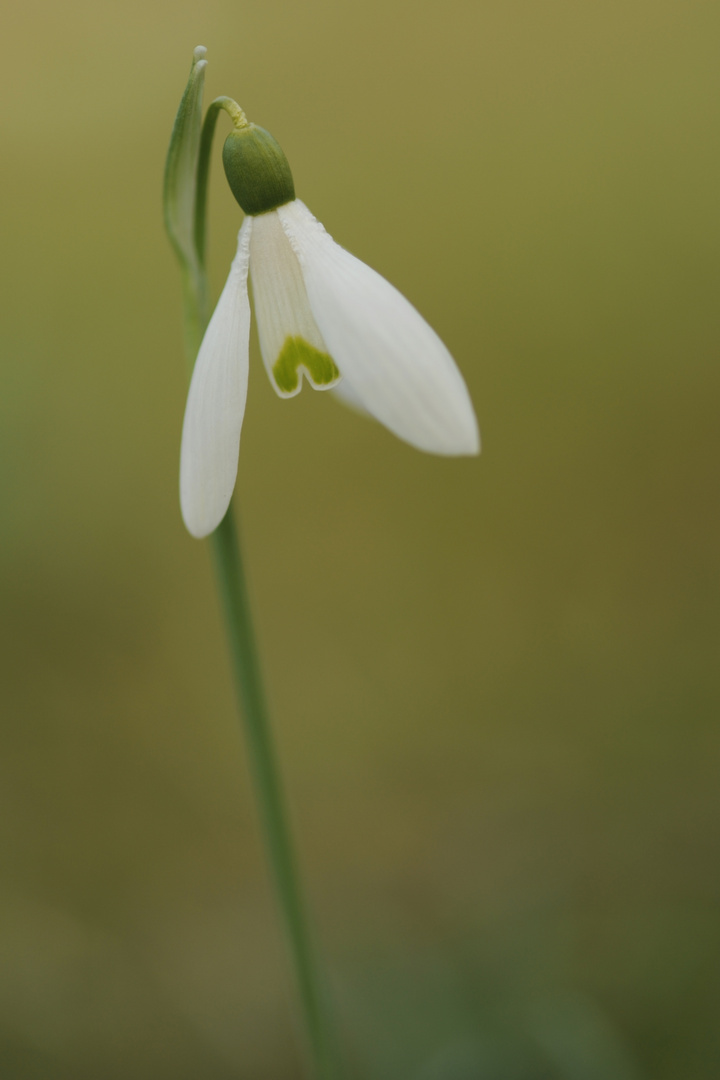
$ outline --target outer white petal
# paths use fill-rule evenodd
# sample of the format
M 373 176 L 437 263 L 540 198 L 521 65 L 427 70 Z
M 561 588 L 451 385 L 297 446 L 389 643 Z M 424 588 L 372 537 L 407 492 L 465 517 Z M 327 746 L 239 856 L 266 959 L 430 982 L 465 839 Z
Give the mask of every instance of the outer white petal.
M 371 415 L 365 407 L 360 399 L 359 395 L 355 392 L 347 377 L 343 376 L 339 382 L 332 388 L 331 394 L 345 406 L 353 411 L 371 419 Z
M 274 367 L 289 339 L 300 339 L 323 355 L 329 352 L 315 321 L 308 300 L 299 261 L 285 233 L 276 211 L 258 215 L 254 220 L 250 249 L 250 271 L 255 312 L 262 357 L 269 377 L 277 393 L 282 397 L 292 397 L 301 391 L 303 374 L 316 389 L 327 389 L 338 382 L 338 375 L 324 383 L 318 383 L 307 366 L 300 364 L 297 368 L 297 386 L 289 391 L 278 385 Z
M 448 455 L 474 454 L 479 451 L 479 434 L 475 415 L 464 380 L 446 347 L 408 300 L 376 272 L 336 244 L 300 199 L 278 208 L 277 213 L 300 262 L 312 313 L 333 359 L 366 409 L 398 436 L 421 450 Z
M 191 379 L 182 432 L 180 469 L 180 495 L 182 515 L 189 532 L 198 539 L 211 533 L 221 521 L 229 505 L 237 474 L 240 436 L 247 394 L 249 350 L 250 313 L 247 285 L 252 218 L 247 216 L 239 233 L 237 253 L 233 261 L 228 278 L 203 339 Z

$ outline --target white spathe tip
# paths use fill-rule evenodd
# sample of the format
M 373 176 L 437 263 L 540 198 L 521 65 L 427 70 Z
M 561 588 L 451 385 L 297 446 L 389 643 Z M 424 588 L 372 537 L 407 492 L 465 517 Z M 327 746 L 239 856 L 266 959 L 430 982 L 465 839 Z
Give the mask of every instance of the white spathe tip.
M 207 52 L 207 47 L 199 45 L 194 48 L 193 53 L 193 57 L 195 61 L 199 61 L 205 59 Z
M 180 500 L 183 519 L 189 532 L 196 538 L 207 536 L 220 524 L 229 506 L 237 475 L 239 444 L 247 393 L 249 354 L 250 309 L 247 288 L 250 237 L 252 218 L 247 217 L 240 231 L 237 251 L 227 281 L 202 341 L 190 384 L 182 432 L 180 467 Z
M 300 199 L 279 207 L 277 212 L 300 263 L 312 313 L 330 354 L 361 404 L 392 432 L 418 449 L 442 455 L 476 455 L 480 448 L 479 429 L 465 382 L 445 345 L 408 300 L 376 272 L 336 244 Z

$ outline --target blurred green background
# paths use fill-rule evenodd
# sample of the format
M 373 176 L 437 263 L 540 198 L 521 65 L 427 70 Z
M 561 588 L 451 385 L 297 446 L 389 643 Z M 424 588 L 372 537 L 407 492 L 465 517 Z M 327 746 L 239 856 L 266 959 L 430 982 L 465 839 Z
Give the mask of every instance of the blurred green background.
M 405 291 L 449 345 L 469 383 L 485 441 L 478 461 L 424 457 L 319 393 L 276 399 L 254 350 L 237 492 L 262 651 L 309 893 L 331 974 L 353 1079 L 386 1080 L 711 1080 L 720 1070 L 718 527 L 720 276 L 720 8 L 699 0 L 496 0 L 198 3 L 27 2 L 6 4 L 2 20 L 0 551 L 0 1074 L 4 1080 L 296 1080 L 299 1073 L 289 979 L 259 843 L 207 549 L 184 533 L 177 504 L 178 449 L 185 390 L 178 269 L 162 231 L 160 196 L 164 154 L 195 44 L 208 46 L 207 99 L 229 93 L 280 140 L 292 165 L 298 192 L 334 237 Z M 211 200 L 211 274 L 215 297 L 226 275 L 241 217 L 223 180 L 217 144 Z

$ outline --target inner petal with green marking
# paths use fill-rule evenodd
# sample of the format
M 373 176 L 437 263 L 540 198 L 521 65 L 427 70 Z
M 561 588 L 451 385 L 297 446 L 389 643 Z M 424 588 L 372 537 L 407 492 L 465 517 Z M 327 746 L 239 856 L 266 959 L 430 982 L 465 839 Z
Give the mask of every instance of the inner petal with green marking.
M 266 369 L 275 390 L 283 399 L 300 393 L 304 376 L 315 389 L 329 389 L 340 380 L 340 372 L 331 358 L 310 307 L 299 261 L 283 229 L 277 211 L 253 216 L 250 246 L 250 271 L 260 347 Z
M 273 374 L 278 387 L 283 392 L 291 394 L 297 391 L 301 376 L 300 368 L 304 369 L 312 384 L 318 387 L 329 387 L 340 378 L 340 373 L 332 359 L 328 354 L 319 350 L 299 335 L 286 337 L 279 355 L 273 366 Z

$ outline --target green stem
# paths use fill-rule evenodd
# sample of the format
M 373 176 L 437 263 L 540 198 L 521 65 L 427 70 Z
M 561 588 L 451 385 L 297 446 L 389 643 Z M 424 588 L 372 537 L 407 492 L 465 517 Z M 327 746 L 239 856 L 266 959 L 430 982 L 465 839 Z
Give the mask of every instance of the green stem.
M 246 739 L 266 848 L 293 961 L 303 1010 L 307 1040 L 314 1062 L 316 1076 L 322 1080 L 333 1080 L 337 1075 L 325 995 L 300 885 L 279 770 L 260 671 L 245 579 L 234 517 L 230 509 L 212 537 L 214 557 Z
M 264 842 L 297 981 L 303 1017 L 307 1048 L 316 1080 L 338 1080 L 340 1073 L 333 1029 L 323 979 L 304 902 L 261 675 L 238 534 L 231 506 L 211 538 L 218 586 L 222 602 L 238 700 L 243 722 Z M 210 105 L 203 128 L 198 165 L 195 240 L 198 256 L 198 273 L 185 266 L 183 276 L 183 304 L 185 320 L 185 348 L 190 368 L 194 363 L 209 317 L 207 309 L 207 278 L 205 266 L 206 205 L 210 150 L 218 112 L 231 99 L 219 99 Z
M 225 110 L 233 121 L 235 126 L 247 126 L 247 121 L 241 107 L 232 99 L 224 95 L 215 99 L 208 108 L 202 128 L 199 151 L 197 174 L 196 199 L 194 227 L 194 239 L 200 265 L 204 268 L 207 242 L 207 219 L 206 208 L 210 161 L 210 154 L 217 121 L 220 111 Z

